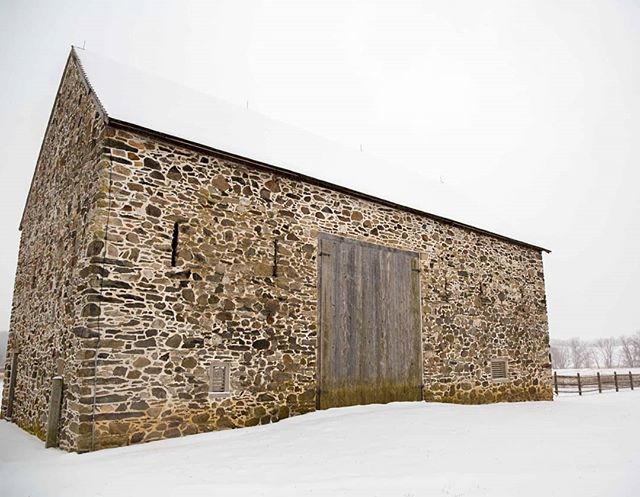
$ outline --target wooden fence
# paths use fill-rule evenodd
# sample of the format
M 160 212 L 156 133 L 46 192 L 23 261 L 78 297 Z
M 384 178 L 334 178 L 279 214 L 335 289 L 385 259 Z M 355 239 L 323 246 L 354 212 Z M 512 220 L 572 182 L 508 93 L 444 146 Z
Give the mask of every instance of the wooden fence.
M 625 373 L 601 374 L 598 372 L 595 374 L 586 375 L 578 373 L 574 375 L 559 375 L 555 371 L 553 376 L 554 386 L 554 390 L 556 394 L 565 393 L 578 393 L 579 395 L 590 392 L 597 392 L 601 393 L 607 390 L 614 390 L 617 392 L 622 389 L 629 389 L 633 390 L 640 387 L 640 374 Z

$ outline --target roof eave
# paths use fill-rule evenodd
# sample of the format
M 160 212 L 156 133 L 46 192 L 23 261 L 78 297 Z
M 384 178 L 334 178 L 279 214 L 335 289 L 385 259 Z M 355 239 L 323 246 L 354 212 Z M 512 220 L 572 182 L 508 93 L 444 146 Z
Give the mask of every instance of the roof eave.
M 387 200 L 310 176 L 295 172 L 288 169 L 259 161 L 188 140 L 139 125 L 111 117 L 107 117 L 107 124 L 125 131 L 131 131 L 150 135 L 181 146 L 219 156 L 265 170 L 330 189 L 390 207 L 433 219 L 449 225 L 457 227 L 514 244 L 550 254 L 551 250 L 529 243 L 444 217 Z

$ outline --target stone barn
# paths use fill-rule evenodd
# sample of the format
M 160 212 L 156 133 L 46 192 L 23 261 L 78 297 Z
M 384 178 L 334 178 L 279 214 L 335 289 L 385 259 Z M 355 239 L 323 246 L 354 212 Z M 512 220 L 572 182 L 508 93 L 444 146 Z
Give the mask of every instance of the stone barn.
M 542 248 L 426 212 L 418 200 L 393 189 L 397 169 L 385 170 L 388 181 L 371 182 L 374 168 L 357 152 L 331 150 L 322 142 L 242 108 L 236 108 L 81 50 L 71 49 L 39 155 L 20 227 L 21 239 L 11 319 L 1 416 L 67 450 L 81 452 L 215 430 L 269 423 L 314 410 L 355 404 L 418 401 L 477 403 L 552 399 Z

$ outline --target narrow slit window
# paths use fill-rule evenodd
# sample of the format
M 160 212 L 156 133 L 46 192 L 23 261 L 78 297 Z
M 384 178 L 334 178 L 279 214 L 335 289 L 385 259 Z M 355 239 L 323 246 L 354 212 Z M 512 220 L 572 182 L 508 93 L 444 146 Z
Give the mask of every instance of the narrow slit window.
M 171 266 L 174 267 L 176 266 L 177 255 L 177 251 L 179 239 L 179 223 L 175 222 L 173 227 L 173 231 L 171 247 L 172 251 L 171 252 Z
M 273 259 L 272 274 L 273 278 L 278 276 L 278 240 L 274 238 L 273 245 L 274 250 L 273 253 Z
M 225 394 L 230 392 L 230 364 L 225 362 L 215 361 L 210 364 L 209 379 L 209 393 L 214 394 Z
M 506 359 L 491 359 L 491 375 L 493 380 L 503 380 L 508 378 L 508 374 L 507 361 Z

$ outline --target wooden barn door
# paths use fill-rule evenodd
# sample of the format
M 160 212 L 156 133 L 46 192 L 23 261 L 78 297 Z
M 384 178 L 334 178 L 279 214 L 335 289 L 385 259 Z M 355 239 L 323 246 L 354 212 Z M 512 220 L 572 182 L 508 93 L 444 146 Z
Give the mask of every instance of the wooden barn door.
M 322 409 L 332 407 L 374 403 L 421 400 L 422 369 L 419 265 L 417 254 L 334 236 L 322 234 L 319 239 L 319 312 L 320 321 L 318 377 L 319 387 L 318 407 Z

